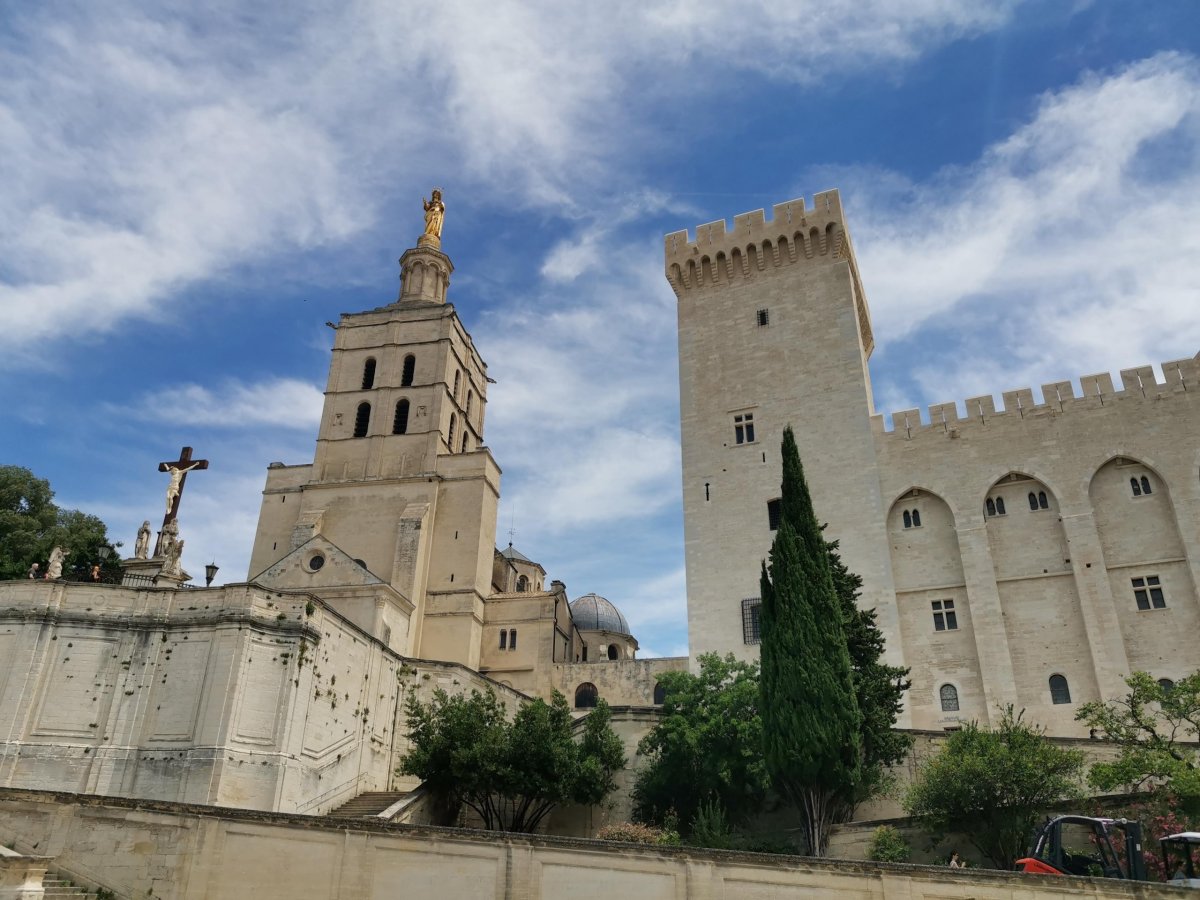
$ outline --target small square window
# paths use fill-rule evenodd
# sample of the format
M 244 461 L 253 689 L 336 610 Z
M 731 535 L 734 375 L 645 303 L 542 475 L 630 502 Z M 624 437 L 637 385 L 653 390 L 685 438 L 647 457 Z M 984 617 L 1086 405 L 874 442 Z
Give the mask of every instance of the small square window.
M 957 621 L 953 600 L 942 600 L 940 601 L 932 601 L 933 620 L 936 631 L 957 630 Z
M 761 642 L 761 630 L 760 623 L 761 601 L 758 597 L 743 599 L 742 604 L 743 634 L 745 644 L 757 644 Z
M 752 413 L 737 414 L 733 417 L 734 421 L 735 439 L 736 444 L 751 443 L 755 442 L 755 431 Z
M 769 325 L 769 310 L 764 308 L 757 310 L 756 317 L 757 325 L 760 327 L 765 327 Z
M 1158 576 L 1145 576 L 1131 579 L 1136 603 L 1139 610 L 1161 609 L 1166 608 L 1165 595 Z

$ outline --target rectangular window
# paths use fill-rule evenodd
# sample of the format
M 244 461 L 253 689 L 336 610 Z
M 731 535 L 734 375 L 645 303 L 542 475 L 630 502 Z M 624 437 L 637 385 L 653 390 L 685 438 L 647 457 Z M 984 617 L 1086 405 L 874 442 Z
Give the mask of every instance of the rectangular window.
M 781 506 L 781 499 L 768 500 L 767 506 L 769 529 L 773 531 L 777 530 L 780 524 Z
M 503 629 L 499 631 L 499 649 L 503 650 L 506 649 L 507 639 L 507 630 Z
M 769 312 L 766 308 L 757 310 L 756 319 L 758 327 L 765 327 L 769 325 Z
M 1161 609 L 1166 607 L 1165 596 L 1158 576 L 1145 576 L 1131 579 L 1138 610 Z
M 745 644 L 757 644 L 761 642 L 760 618 L 761 604 L 760 597 L 743 599 L 742 603 L 743 635 Z
M 755 432 L 752 412 L 734 415 L 734 420 L 735 440 L 736 444 L 751 443 L 755 442 Z
M 957 621 L 953 600 L 932 601 L 933 618 L 936 631 L 957 630 Z
M 515 650 L 517 647 L 517 630 L 513 629 L 509 631 L 509 650 Z

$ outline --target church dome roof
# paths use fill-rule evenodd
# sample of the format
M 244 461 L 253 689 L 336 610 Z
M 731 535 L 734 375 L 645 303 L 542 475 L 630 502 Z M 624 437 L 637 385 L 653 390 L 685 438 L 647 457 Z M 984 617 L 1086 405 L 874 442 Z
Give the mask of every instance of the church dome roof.
M 627 635 L 631 635 L 627 621 L 621 612 L 609 600 L 594 593 L 589 593 L 578 598 L 570 604 L 572 617 L 577 627 L 582 631 L 607 631 Z

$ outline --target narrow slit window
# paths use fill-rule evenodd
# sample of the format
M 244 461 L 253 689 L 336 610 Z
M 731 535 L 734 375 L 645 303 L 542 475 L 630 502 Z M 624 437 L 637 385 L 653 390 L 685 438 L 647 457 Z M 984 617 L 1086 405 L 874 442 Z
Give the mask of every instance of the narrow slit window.
M 473 398 L 473 392 L 469 389 L 466 394 L 465 409 L 465 414 L 468 419 L 470 418 L 472 412 Z
M 902 515 L 903 525 L 904 528 L 907 529 L 911 528 L 913 524 L 911 514 L 908 510 L 904 510 Z
M 353 435 L 355 437 L 363 437 L 367 435 L 370 421 L 371 407 L 370 403 L 364 402 L 358 405 L 355 420 Z
M 503 650 L 507 648 L 507 630 L 501 629 L 499 633 L 499 649 Z
M 517 630 L 512 628 L 509 632 L 509 650 L 515 650 L 517 647 Z
M 986 512 L 987 516 L 992 517 L 997 514 L 995 502 L 992 498 L 986 498 Z
M 452 395 L 456 402 L 458 401 L 461 378 L 461 372 L 456 370 L 454 376 Z
M 414 383 L 415 367 L 415 356 L 410 354 L 404 358 L 402 373 L 401 386 L 410 386 Z
M 1006 515 L 1006 511 L 1004 501 L 1002 497 L 996 497 L 995 500 L 997 515 L 1001 516 Z
M 406 399 L 402 399 L 397 402 L 395 410 L 393 425 L 393 434 L 403 434 L 407 433 L 410 408 L 410 402 Z
M 448 438 L 447 442 L 449 451 L 453 454 L 457 422 L 457 418 L 456 415 L 452 413 L 450 417 L 449 425 Z
M 1133 496 L 1137 497 L 1142 495 L 1142 491 L 1137 478 L 1135 477 L 1130 477 L 1130 484 Z
M 1031 511 L 1037 511 L 1039 507 L 1038 506 L 1038 498 L 1034 492 L 1030 492 L 1028 495 L 1028 500 Z
M 921 527 L 921 519 L 919 510 L 915 509 L 911 513 L 913 527 Z
M 464 453 L 468 452 L 469 447 L 468 443 L 469 439 L 469 435 L 464 431 L 462 436 L 461 447 L 461 452 Z
M 1143 494 L 1148 495 L 1152 493 L 1152 490 L 1150 482 L 1147 476 L 1141 476 L 1140 483 Z
M 1043 491 L 1038 491 L 1038 505 L 1040 509 L 1045 510 L 1049 508 L 1047 494 Z
M 362 380 L 362 389 L 366 390 L 372 388 L 374 384 L 376 369 L 376 360 L 373 358 L 368 358 L 364 365 Z

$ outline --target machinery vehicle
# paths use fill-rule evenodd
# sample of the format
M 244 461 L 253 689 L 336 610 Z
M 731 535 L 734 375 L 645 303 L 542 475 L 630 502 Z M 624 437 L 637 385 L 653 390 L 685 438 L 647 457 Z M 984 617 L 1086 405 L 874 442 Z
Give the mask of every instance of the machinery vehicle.
M 1185 887 L 1200 888 L 1200 832 L 1182 832 L 1161 839 L 1160 844 L 1164 866 L 1170 884 Z
M 1016 861 L 1017 870 L 1041 874 L 1104 877 L 1143 881 L 1147 879 L 1142 850 L 1142 831 L 1139 822 L 1123 819 L 1095 818 L 1067 815 L 1049 819 L 1034 831 L 1028 856 Z

